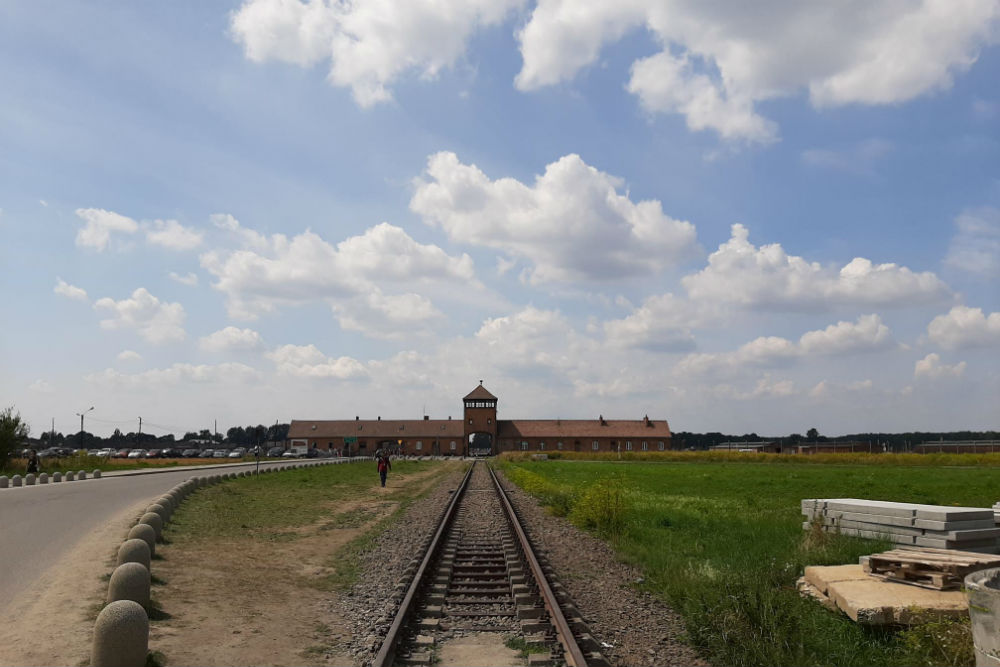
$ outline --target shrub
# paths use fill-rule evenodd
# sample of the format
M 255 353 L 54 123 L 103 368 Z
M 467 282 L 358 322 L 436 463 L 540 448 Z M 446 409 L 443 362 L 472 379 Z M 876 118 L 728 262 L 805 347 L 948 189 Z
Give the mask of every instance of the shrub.
M 13 406 L 0 411 L 0 469 L 5 469 L 19 446 L 23 444 L 29 433 L 29 427 L 14 410 Z
M 600 480 L 585 489 L 573 505 L 568 517 L 574 524 L 585 529 L 590 529 L 612 535 L 619 535 L 626 525 L 626 518 L 631 508 L 624 482 L 619 476 Z

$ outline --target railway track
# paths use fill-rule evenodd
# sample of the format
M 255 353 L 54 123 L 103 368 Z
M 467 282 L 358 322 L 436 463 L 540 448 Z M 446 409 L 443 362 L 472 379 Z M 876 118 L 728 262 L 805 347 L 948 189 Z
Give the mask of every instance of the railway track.
M 429 665 L 440 662 L 487 665 L 565 665 L 575 667 L 608 665 L 586 625 L 545 562 L 534 553 L 529 538 L 493 471 L 485 462 L 474 462 L 443 512 L 434 534 L 425 541 L 425 552 L 414 557 L 396 588 L 395 601 L 400 604 L 382 645 L 372 663 L 373 667 L 396 665 Z

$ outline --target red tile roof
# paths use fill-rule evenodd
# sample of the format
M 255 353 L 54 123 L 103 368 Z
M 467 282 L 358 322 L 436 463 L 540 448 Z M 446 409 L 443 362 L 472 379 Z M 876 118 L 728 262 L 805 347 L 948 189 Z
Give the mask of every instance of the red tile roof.
M 543 437 L 554 438 L 579 439 L 599 437 L 646 439 L 670 438 L 671 434 L 668 423 L 664 420 L 602 420 L 595 419 L 587 420 L 558 420 L 498 420 L 498 438 L 502 440 L 525 437 L 538 438 Z
M 493 395 L 481 384 L 462 399 L 464 400 L 481 400 L 486 399 L 497 400 L 497 397 Z
M 464 433 L 462 420 L 422 420 L 293 420 L 289 426 L 288 439 L 303 438 L 324 439 L 350 437 L 382 439 L 445 438 L 462 438 Z

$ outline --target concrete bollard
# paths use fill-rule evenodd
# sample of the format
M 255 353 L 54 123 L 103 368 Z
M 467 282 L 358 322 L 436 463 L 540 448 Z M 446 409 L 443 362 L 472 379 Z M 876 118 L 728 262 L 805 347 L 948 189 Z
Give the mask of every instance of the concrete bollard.
M 31 486 L 35 484 L 36 478 L 34 473 L 29 473 L 25 475 L 24 482 L 25 486 Z
M 86 480 L 87 478 L 87 474 L 84 470 L 80 470 L 77 474 L 77 479 L 80 480 Z
M 16 474 L 11 478 L 11 483 L 12 487 L 22 487 L 22 479 L 20 475 Z
M 158 541 L 162 534 L 163 524 L 162 518 L 157 513 L 147 512 L 140 518 L 139 522 L 151 526 L 155 532 Z
M 75 476 L 73 471 L 67 471 L 65 474 L 65 481 L 74 481 Z
M 94 469 L 92 473 L 93 478 L 96 479 L 100 479 L 101 477 L 101 473 L 100 469 Z
M 146 611 L 138 603 L 128 600 L 120 600 L 108 604 L 100 613 L 95 624 L 93 642 L 90 663 L 91 667 L 145 667 L 148 651 L 149 623 Z
M 52 478 L 52 482 L 61 482 L 63 477 L 61 472 L 57 472 L 59 471 L 53 473 Z
M 112 574 L 108 589 L 107 602 L 109 603 L 119 600 L 130 600 L 139 604 L 145 609 L 149 609 L 150 599 L 151 577 L 148 569 L 140 563 L 128 562 L 117 567 Z
M 123 542 L 118 551 L 117 558 L 117 565 L 119 566 L 125 563 L 134 562 L 143 565 L 148 571 L 151 567 L 151 551 L 149 546 L 144 539 L 137 538 L 132 538 Z
M 9 484 L 9 480 L 7 476 L 3 475 L 0 475 L 0 488 L 8 488 Z
M 49 480 L 48 474 L 43 472 L 38 474 L 38 480 L 37 480 L 39 484 L 48 484 Z
M 155 554 L 156 532 L 152 526 L 144 523 L 138 523 L 128 532 L 127 540 L 137 539 L 141 539 L 148 545 L 151 557 Z
M 160 503 L 154 503 L 146 508 L 146 513 L 155 513 L 160 517 L 163 525 L 166 525 L 170 517 L 170 511 Z

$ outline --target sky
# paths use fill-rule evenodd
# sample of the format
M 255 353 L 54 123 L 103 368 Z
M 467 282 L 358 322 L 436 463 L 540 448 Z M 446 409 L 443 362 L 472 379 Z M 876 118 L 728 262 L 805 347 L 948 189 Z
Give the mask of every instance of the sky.
M 667 419 L 674 431 L 785 434 L 816 428 L 823 434 L 1000 429 L 1000 0 L 848 0 L 840 3 L 532 0 L 181 0 L 169 3 L 14 1 L 0 4 L 0 278 L 6 313 L 0 332 L 0 407 L 14 406 L 36 435 L 49 429 L 100 433 L 142 431 L 159 435 L 297 419 L 444 418 L 461 414 L 461 398 L 481 381 L 499 398 L 499 418 Z

